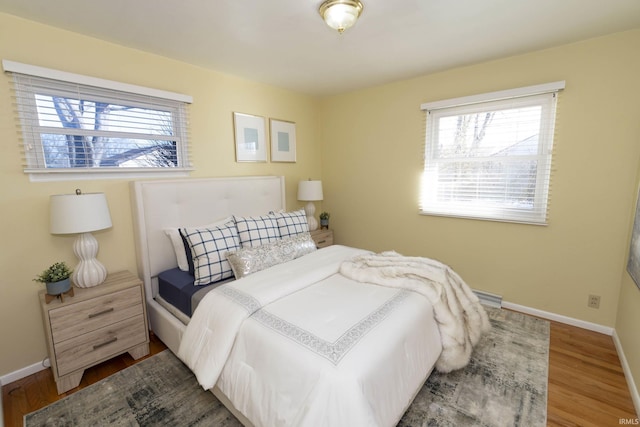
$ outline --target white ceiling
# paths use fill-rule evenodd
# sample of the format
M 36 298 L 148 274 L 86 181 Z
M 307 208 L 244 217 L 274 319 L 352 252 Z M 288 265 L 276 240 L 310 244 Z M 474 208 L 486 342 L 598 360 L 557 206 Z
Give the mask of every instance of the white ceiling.
M 356 25 L 341 35 L 324 25 L 317 11 L 321 0 L 0 0 L 0 11 L 222 72 L 311 94 L 321 95 L 337 93 L 444 70 L 450 68 L 517 54 L 640 27 L 640 0 L 363 0 L 365 10 Z

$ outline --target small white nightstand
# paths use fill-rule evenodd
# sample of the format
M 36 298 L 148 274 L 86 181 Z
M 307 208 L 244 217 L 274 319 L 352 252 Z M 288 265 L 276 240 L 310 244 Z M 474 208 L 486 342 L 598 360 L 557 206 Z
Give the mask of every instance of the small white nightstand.
M 317 249 L 332 245 L 333 245 L 333 231 L 329 229 L 319 229 L 310 232 L 311 237 L 315 241 Z
M 57 298 L 47 304 L 45 290 L 39 293 L 51 367 L 59 395 L 79 385 L 85 369 L 118 355 L 127 352 L 136 360 L 149 354 L 149 339 L 144 292 L 141 280 L 130 272 L 124 271 L 108 275 L 104 283 L 95 287 L 74 289 L 74 296 L 65 298 L 63 303 Z

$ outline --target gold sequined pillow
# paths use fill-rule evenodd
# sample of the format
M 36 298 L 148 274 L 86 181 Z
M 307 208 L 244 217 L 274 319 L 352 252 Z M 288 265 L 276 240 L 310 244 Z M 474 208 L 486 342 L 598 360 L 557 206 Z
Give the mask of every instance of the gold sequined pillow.
M 226 256 L 236 279 L 239 279 L 243 277 L 281 263 L 295 259 L 312 252 L 316 250 L 316 246 L 308 232 L 299 234 L 255 247 L 249 247 L 227 252 Z

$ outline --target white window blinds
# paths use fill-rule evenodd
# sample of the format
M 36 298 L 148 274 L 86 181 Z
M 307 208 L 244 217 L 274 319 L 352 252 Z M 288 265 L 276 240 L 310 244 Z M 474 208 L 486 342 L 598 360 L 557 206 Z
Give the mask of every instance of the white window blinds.
M 540 224 L 546 225 L 552 165 L 552 153 L 555 125 L 557 94 L 565 86 L 563 82 L 549 84 L 425 104 L 421 106 L 426 113 L 426 134 L 425 159 L 420 201 L 420 212 L 424 214 Z
M 13 75 L 15 106 L 20 119 L 24 151 L 24 170 L 29 173 L 75 173 L 149 171 L 165 170 L 182 171 L 190 169 L 188 134 L 188 105 L 192 100 L 188 96 L 67 73 L 3 61 L 3 67 Z

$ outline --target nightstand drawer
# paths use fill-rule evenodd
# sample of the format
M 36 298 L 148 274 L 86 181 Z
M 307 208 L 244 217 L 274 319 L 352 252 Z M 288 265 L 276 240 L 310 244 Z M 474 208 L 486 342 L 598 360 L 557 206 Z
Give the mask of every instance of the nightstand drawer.
M 76 288 L 72 297 L 47 299 L 45 290 L 39 291 L 39 297 L 52 372 L 56 383 L 57 393 L 61 394 L 79 386 L 86 369 L 122 353 L 128 353 L 136 360 L 149 354 L 149 341 L 143 283 L 138 277 L 126 270 L 109 274 L 104 282 L 98 286 L 87 288 Z
M 311 235 L 316 244 L 317 248 L 321 248 L 333 245 L 333 230 L 316 230 L 312 232 L 311 231 Z
M 86 334 L 65 341 L 54 345 L 57 363 L 58 375 L 63 376 L 78 369 L 82 369 L 104 359 L 108 358 L 147 341 L 144 318 L 141 314 L 132 318 L 116 323 Z
M 55 309 L 49 312 L 52 336 L 54 344 L 73 338 L 130 317 L 143 314 L 142 295 L 139 287 L 134 287 L 85 301 Z

